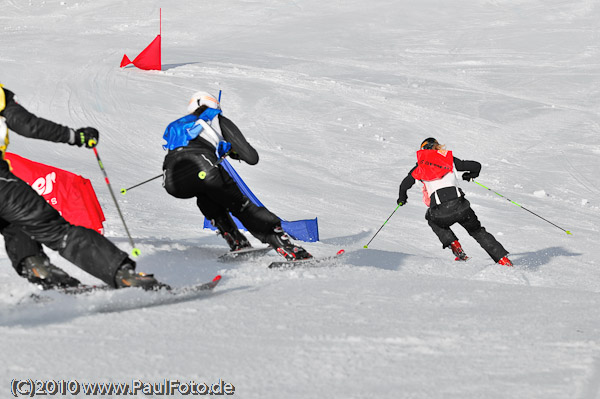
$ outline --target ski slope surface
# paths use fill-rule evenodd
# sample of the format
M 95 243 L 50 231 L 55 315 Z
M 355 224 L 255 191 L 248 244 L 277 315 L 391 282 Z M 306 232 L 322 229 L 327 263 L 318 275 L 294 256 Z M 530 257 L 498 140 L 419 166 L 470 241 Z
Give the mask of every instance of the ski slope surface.
M 16 93 L 20 103 L 37 115 L 72 127 L 93 126 L 101 131 L 98 149 L 136 246 L 141 250 L 137 268 L 175 287 L 224 277 L 212 294 L 177 303 L 144 306 L 148 294 L 131 289 L 74 297 L 49 294 L 51 301 L 33 304 L 28 298 L 39 290 L 15 274 L 4 250 L 0 255 L 0 398 L 12 397 L 13 380 L 158 384 L 168 381 L 231 384 L 238 398 L 487 398 L 600 399 L 600 4 L 587 0 L 420 0 L 247 1 L 211 2 L 0 0 L 0 82 Z M 279 257 L 273 253 L 257 259 L 225 263 L 217 259 L 229 249 L 222 237 L 202 228 L 203 218 L 193 201 L 170 198 L 158 179 L 119 195 L 118 191 L 162 173 L 162 135 L 167 124 L 184 115 L 189 98 L 198 89 L 222 95 L 223 114 L 235 122 L 261 156 L 256 166 L 231 161 L 248 186 L 268 208 L 286 221 L 318 217 L 320 242 L 302 244 L 317 257 L 331 255 L 343 248 L 347 253 L 324 267 L 269 270 L 266 265 Z M 509 250 L 514 269 L 497 265 L 460 226 L 453 227 L 471 261 L 459 264 L 428 227 L 418 184 L 409 191 L 408 203 L 397 210 L 365 250 L 365 246 L 395 209 L 399 184 L 414 164 L 419 143 L 431 135 L 460 158 L 480 161 L 483 167 L 478 181 L 503 196 L 466 181 L 460 183 L 483 225 Z M 106 236 L 128 253 L 132 249 L 92 150 L 29 139 L 11 133 L 10 151 L 90 178 L 106 216 Z M 159 8 L 162 12 L 162 71 L 118 67 L 124 53 L 133 59 L 159 34 Z M 99 282 L 47 249 L 53 262 L 87 284 Z M 156 397 L 139 390 L 137 397 Z

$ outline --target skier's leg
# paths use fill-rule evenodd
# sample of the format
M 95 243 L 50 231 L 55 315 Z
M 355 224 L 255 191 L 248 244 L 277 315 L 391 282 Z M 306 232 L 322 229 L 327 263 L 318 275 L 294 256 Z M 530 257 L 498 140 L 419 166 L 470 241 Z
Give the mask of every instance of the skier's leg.
M 461 198 L 461 208 L 460 217 L 458 221 L 467 231 L 481 246 L 495 262 L 497 262 L 508 254 L 508 251 L 482 226 L 475 213 L 472 209 L 468 200 Z
M 79 226 L 70 226 L 64 238 L 64 243 L 57 249 L 62 256 L 88 273 L 98 278 L 108 284 L 114 287 L 120 286 L 115 281 L 115 277 L 119 269 L 126 264 L 135 270 L 135 262 L 128 257 L 127 253 L 121 250 L 110 241 L 95 231 Z M 46 244 L 53 249 L 50 245 Z
M 446 220 L 443 210 L 434 209 L 436 210 L 432 211 L 430 207 L 425 214 L 425 218 L 428 222 L 428 224 L 436 235 L 442 244 L 443 248 L 450 247 L 453 242 L 459 240 L 450 228 L 451 223 L 450 225 Z
M 221 168 L 216 165 L 217 160 L 214 154 L 203 149 L 183 150 L 170 153 L 165 159 L 163 166 L 165 179 L 164 186 L 168 193 L 178 198 L 187 198 L 196 197 L 196 203 L 201 212 L 218 230 L 230 247 L 232 251 L 251 246 L 248 240 L 239 230 L 229 215 L 229 208 L 239 207 L 243 201 L 243 196 L 229 175 Z M 231 180 L 237 190 L 230 191 L 224 190 L 225 184 L 225 179 Z
M 228 223 L 228 212 L 232 213 L 254 237 L 258 238 L 261 242 L 269 244 L 280 254 L 290 260 L 304 259 L 312 257 L 305 249 L 294 243 L 281 227 L 281 220 L 266 208 L 257 206 L 244 196 L 233 180 L 226 171 L 222 169 L 222 179 L 212 181 L 209 190 L 202 196 L 198 197 L 198 205 L 202 211 L 220 230 L 229 225 L 232 236 L 237 238 L 236 234 L 242 235 L 232 221 Z M 216 206 L 213 204 L 219 204 L 227 210 L 219 215 L 216 211 L 208 208 Z M 211 219 L 210 215 L 218 215 Z
M 21 230 L 3 220 L 0 224 L 0 230 L 4 237 L 7 253 L 12 263 L 13 267 L 18 274 L 34 284 L 38 284 L 45 288 L 50 288 L 56 286 L 63 287 L 80 285 L 80 281 L 72 277 L 63 270 L 57 267 L 51 263 L 48 257 L 44 252 L 42 246 Z
M 262 242 L 270 245 L 280 254 L 290 260 L 311 258 L 311 256 L 305 249 L 292 242 L 290 238 L 282 228 L 280 219 L 267 209 L 253 204 L 248 198 L 244 197 L 245 201 L 239 209 L 236 201 L 230 201 L 242 194 L 236 186 L 229 186 L 229 195 L 225 194 L 226 190 L 212 190 L 209 195 L 198 196 L 198 205 L 202 212 L 219 230 L 230 246 L 232 251 L 251 246 L 229 216 L 229 209 L 238 218 L 251 234 Z M 215 204 L 225 204 L 230 206 L 223 211 L 220 206 Z
M 125 263 L 136 265 L 127 256 L 127 254 L 119 249 L 107 239 L 95 231 L 81 227 L 70 225 L 65 219 L 28 185 L 18 178 L 11 179 L 9 184 L 4 180 L 0 181 L 0 217 L 8 223 L 21 230 L 32 239 L 49 247 L 85 271 L 114 287 L 116 271 Z
M 0 232 L 4 237 L 6 251 L 14 269 L 20 274 L 21 268 L 21 262 L 26 258 L 30 256 L 38 256 L 43 254 L 43 249 L 41 245 L 21 230 L 12 225 L 2 221 L 0 224 Z
M 201 170 L 205 171 L 203 177 L 200 181 L 197 192 L 201 193 L 198 197 L 198 204 L 202 212 L 210 219 L 214 216 L 222 215 L 224 210 L 231 213 L 240 220 L 249 232 L 264 243 L 266 235 L 271 234 L 276 226 L 280 225 L 280 219 L 270 211 L 263 207 L 259 207 L 252 203 L 242 192 L 228 172 L 222 166 L 212 167 L 207 162 L 207 155 L 196 160 L 200 165 Z
M 216 203 L 209 197 L 203 194 L 197 196 L 197 205 L 204 216 L 211 221 L 212 225 L 217 228 L 218 232 L 226 241 L 230 247 L 231 251 L 236 251 L 244 248 L 248 248 L 252 247 L 250 243 L 243 233 L 242 234 L 231 217 L 227 209 L 223 208 L 220 204 Z
M 245 200 L 239 208 L 232 210 L 233 215 L 237 217 L 248 230 L 254 236 L 262 242 L 267 242 L 267 237 L 273 233 L 274 229 L 281 226 L 281 220 L 266 208 L 258 206 L 245 197 Z
M 184 198 L 191 193 L 198 198 L 197 202 L 202 212 L 208 219 L 212 220 L 223 214 L 222 209 L 231 213 L 240 220 L 250 233 L 261 241 L 273 245 L 279 252 L 279 248 L 287 248 L 282 251 L 291 255 L 295 252 L 298 256 L 311 256 L 303 248 L 293 245 L 281 227 L 279 218 L 264 207 L 258 207 L 245 197 L 233 179 L 225 169 L 216 163 L 216 157 L 214 153 L 202 150 L 181 151 L 170 153 L 165 159 L 163 166 L 165 173 L 165 187 L 170 194 L 179 198 Z
M 251 202 L 241 191 L 231 176 L 222 167 L 218 167 L 219 174 L 212 174 L 210 180 L 207 176 L 205 195 L 211 199 L 211 203 L 219 204 L 234 215 L 254 237 L 258 238 L 261 242 L 269 244 L 280 254 L 290 260 L 300 259 L 304 259 L 312 257 L 305 249 L 292 242 L 290 238 L 281 227 L 281 220 L 274 214 L 264 207 L 260 207 Z
M 428 209 L 426 216 L 428 223 L 441 242 L 444 248 L 449 247 L 456 258 L 455 260 L 467 261 L 468 257 L 462 248 L 456 236 L 450 228 L 450 226 L 456 222 L 458 202 L 454 201 L 450 201 L 437 206 L 437 207 Z
M 252 234 L 262 242 L 270 245 L 280 254 L 289 260 L 305 259 L 312 258 L 312 255 L 302 247 L 293 242 L 281 226 L 281 220 L 274 214 L 264 207 L 259 207 L 246 198 L 245 202 L 239 210 L 233 213 L 244 225 Z

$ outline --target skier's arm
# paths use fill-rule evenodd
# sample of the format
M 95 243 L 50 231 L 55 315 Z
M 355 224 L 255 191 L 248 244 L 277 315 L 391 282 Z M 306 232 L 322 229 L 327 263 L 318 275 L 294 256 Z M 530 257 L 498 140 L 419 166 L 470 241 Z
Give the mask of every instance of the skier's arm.
M 468 160 L 462 160 L 458 158 L 454 157 L 454 163 L 457 171 L 467 171 L 462 176 L 463 180 L 469 181 L 470 180 L 478 177 L 481 170 L 481 165 L 479 162 Z
M 404 178 L 399 187 L 399 196 L 397 200 L 397 205 L 404 204 L 407 202 L 407 191 L 414 185 L 416 181 L 414 177 L 412 175 L 413 170 L 418 166 L 414 166 L 411 170 L 405 178 Z
M 14 100 L 14 95 L 11 91 L 4 89 L 6 100 L 6 106 L 1 115 L 6 119 L 7 126 L 15 132 L 26 137 L 46 140 L 50 141 L 67 143 L 72 142 L 74 145 L 74 133 L 67 127 L 36 116 L 28 111 Z

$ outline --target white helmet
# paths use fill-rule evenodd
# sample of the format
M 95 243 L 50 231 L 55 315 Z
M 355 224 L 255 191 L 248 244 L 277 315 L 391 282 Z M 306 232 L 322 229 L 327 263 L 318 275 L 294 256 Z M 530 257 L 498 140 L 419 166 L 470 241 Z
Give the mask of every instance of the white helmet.
M 216 109 L 220 109 L 220 104 L 217 98 L 206 92 L 201 91 L 194 93 L 189 102 L 187 109 L 188 113 L 193 113 L 199 106 L 205 105 L 210 108 Z

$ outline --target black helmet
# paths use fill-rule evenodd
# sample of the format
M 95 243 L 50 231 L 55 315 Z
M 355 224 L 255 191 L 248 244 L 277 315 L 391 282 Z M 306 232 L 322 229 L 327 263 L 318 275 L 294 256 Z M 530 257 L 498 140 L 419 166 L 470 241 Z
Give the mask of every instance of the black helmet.
M 433 149 L 434 145 L 439 144 L 437 140 L 435 138 L 431 137 L 427 138 L 421 143 L 420 148 L 423 149 L 428 150 Z

